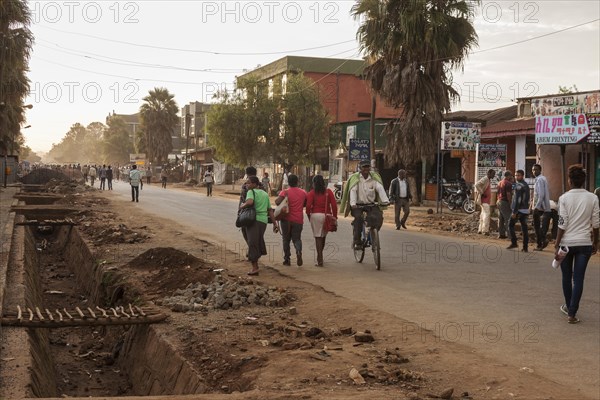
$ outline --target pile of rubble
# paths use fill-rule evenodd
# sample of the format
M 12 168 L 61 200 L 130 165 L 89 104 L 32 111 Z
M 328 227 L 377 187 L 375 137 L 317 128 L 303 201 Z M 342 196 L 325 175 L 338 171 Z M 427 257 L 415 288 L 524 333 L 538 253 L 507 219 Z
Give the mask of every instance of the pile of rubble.
M 275 287 L 265 287 L 251 280 L 240 279 L 236 280 L 227 280 L 218 274 L 214 281 L 209 284 L 196 283 L 188 285 L 185 289 L 177 289 L 171 297 L 167 297 L 158 302 L 176 312 L 199 311 L 207 311 L 211 309 L 238 309 L 243 306 L 262 305 L 269 307 L 284 307 L 296 298 L 284 289 Z
M 68 194 L 77 193 L 82 193 L 93 189 L 89 187 L 84 184 L 71 180 L 69 181 L 52 178 L 45 186 L 46 191 L 52 193 Z

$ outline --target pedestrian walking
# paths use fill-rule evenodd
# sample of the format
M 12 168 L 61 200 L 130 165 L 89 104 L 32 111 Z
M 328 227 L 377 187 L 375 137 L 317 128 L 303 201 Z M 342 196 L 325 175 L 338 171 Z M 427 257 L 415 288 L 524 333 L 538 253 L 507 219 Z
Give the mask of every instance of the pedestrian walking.
M 151 184 L 152 173 L 152 169 L 149 165 L 146 170 L 146 182 L 147 184 Z
M 269 174 L 266 172 L 264 172 L 261 182 L 263 189 L 267 192 L 270 197 L 271 194 L 271 188 Z
M 269 217 L 275 222 L 273 211 L 270 206 L 269 196 L 262 190 L 260 190 L 260 182 L 257 176 L 249 176 L 245 183 L 246 191 L 246 198 L 244 202 L 240 204 L 239 209 L 250 207 L 254 207 L 256 212 L 256 220 L 252 225 L 246 228 L 246 239 L 248 246 L 248 258 L 252 265 L 252 269 L 246 274 L 252 276 L 257 276 L 259 273 L 258 261 L 262 255 L 267 255 L 267 251 L 264 236 Z M 274 222 L 273 227 L 273 233 L 278 233 L 278 226 Z
M 475 189 L 478 191 L 476 203 L 481 205 L 481 210 L 478 231 L 479 234 L 484 234 L 489 237 L 489 231 L 491 216 L 490 204 L 491 198 L 491 181 L 495 176 L 495 170 L 489 169 L 485 177 L 481 178 L 475 185 Z
M 307 194 L 304 190 L 298 187 L 299 180 L 297 175 L 291 174 L 288 177 L 288 189 L 282 190 L 275 202 L 278 206 L 287 196 L 288 206 L 288 214 L 284 216 L 281 222 L 281 227 L 283 246 L 284 258 L 283 265 L 290 266 L 291 251 L 290 242 L 292 242 L 296 251 L 296 260 L 298 266 L 303 266 L 301 233 L 303 229 L 304 217 L 303 212 L 306 201 Z
M 88 176 L 90 167 L 88 165 L 84 165 L 82 169 L 82 173 L 84 178 L 84 183 L 87 183 L 88 179 Z
M 94 187 L 95 179 L 96 179 L 97 171 L 94 165 L 91 165 L 89 169 L 90 185 L 92 187 Z
M 161 170 L 160 176 L 161 178 L 161 184 L 162 188 L 166 188 L 167 184 L 168 175 L 166 169 L 163 167 Z
M 209 166 L 206 171 L 204 175 L 204 181 L 206 185 L 207 191 L 207 197 L 212 197 L 212 190 L 214 182 L 214 174 L 211 166 Z
M 503 179 L 499 182 L 497 190 L 497 206 L 499 217 L 498 232 L 499 234 L 498 239 L 505 239 L 512 236 L 510 233 L 511 207 L 512 197 L 512 174 L 509 170 L 505 171 Z M 508 235 L 506 234 L 508 229 Z
M 528 240 L 529 242 L 527 221 L 529 214 L 530 189 L 524 178 L 525 174 L 523 170 L 517 170 L 515 174 L 516 181 L 513 188 L 513 195 L 511 209 L 512 213 L 509 225 L 509 232 L 511 236 L 511 244 L 506 248 L 509 249 L 518 248 L 515 227 L 517 220 L 520 222 L 523 236 L 523 252 L 528 252 Z
M 571 189 L 559 198 L 559 220 L 558 233 L 555 245 L 555 257 L 558 257 L 558 251 L 562 248 L 569 251 L 560 264 L 562 275 L 562 285 L 565 302 L 559 309 L 568 316 L 567 321 L 572 324 L 579 322 L 577 314 L 583 291 L 584 279 L 587 265 L 591 256 L 597 252 L 599 243 L 600 213 L 599 202 L 597 197 L 583 188 L 586 180 L 586 173 L 582 165 L 576 164 L 568 167 L 568 178 Z
M 130 172 L 129 173 L 129 178 L 131 187 L 132 201 L 139 202 L 139 186 L 141 182 L 141 176 L 140 172 L 137 168 L 137 165 L 134 164 L 131 168 Z
M 113 190 L 112 182 L 113 180 L 113 170 L 111 166 L 112 165 L 109 165 L 106 171 L 106 177 L 108 185 L 108 190 Z
M 407 230 L 406 221 L 410 213 L 410 201 L 412 200 L 412 196 L 408 182 L 406 178 L 406 172 L 403 168 L 398 171 L 398 176 L 392 180 L 388 192 L 390 201 L 394 201 L 394 211 L 396 230 L 400 230 L 401 227 Z M 402 218 L 400 218 L 400 214 L 401 210 L 403 214 Z
M 106 172 L 106 166 L 104 163 L 100 168 L 98 172 L 98 173 L 100 180 L 100 188 L 101 190 L 105 190 L 106 188 L 106 177 L 107 179 Z
M 326 237 L 328 233 L 324 226 L 325 222 L 326 214 L 330 214 L 337 219 L 337 205 L 334 194 L 331 190 L 326 188 L 324 180 L 321 175 L 315 175 L 313 179 L 312 190 L 307 194 L 306 207 L 306 213 L 311 225 L 312 232 L 315 239 L 317 258 L 316 266 L 322 267 L 324 263 L 323 252 L 326 242 Z
M 546 237 L 551 216 L 550 197 L 548 183 L 546 177 L 541 174 L 542 168 L 540 164 L 534 164 L 532 168 L 532 172 L 535 178 L 534 187 L 534 192 L 531 206 L 530 208 L 533 212 L 533 223 L 536 236 L 537 246 L 534 250 L 538 251 L 542 251 L 549 243 Z

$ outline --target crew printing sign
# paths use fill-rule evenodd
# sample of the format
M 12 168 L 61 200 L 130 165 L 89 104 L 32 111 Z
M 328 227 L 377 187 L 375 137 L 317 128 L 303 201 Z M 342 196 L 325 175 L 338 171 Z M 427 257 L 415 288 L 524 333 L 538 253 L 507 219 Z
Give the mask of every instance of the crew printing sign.
M 572 115 L 548 116 L 537 116 L 535 127 L 535 144 L 574 144 L 580 142 L 589 135 L 590 131 L 587 124 L 586 114 L 570 114 Z

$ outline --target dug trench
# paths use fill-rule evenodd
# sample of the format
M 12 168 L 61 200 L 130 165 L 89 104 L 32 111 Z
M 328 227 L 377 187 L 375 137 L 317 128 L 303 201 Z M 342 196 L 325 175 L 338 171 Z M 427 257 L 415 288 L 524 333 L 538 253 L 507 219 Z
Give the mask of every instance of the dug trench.
M 78 226 L 62 226 L 55 229 L 15 226 L 8 290 L 3 309 L 6 314 L 17 305 L 46 309 L 112 307 L 129 304 L 154 308 L 170 316 L 164 323 L 150 325 L 102 326 L 27 330 L 27 339 L 23 338 L 24 328 L 2 328 L 2 353 L 0 398 L 46 397 L 172 396 L 194 394 L 196 398 L 270 399 L 285 398 L 344 398 L 411 399 L 444 398 L 464 399 L 545 398 L 573 398 L 572 391 L 531 373 L 473 354 L 467 347 L 434 339 L 430 331 L 405 338 L 399 328 L 408 322 L 280 274 L 276 268 L 264 267 L 259 279 L 241 278 L 248 267 L 244 261 L 220 262 L 219 249 L 201 238 L 202 232 L 184 235 L 185 229 L 167 220 L 147 215 L 124 202 L 110 201 L 106 196 L 89 193 L 64 200 L 83 209 L 72 218 Z

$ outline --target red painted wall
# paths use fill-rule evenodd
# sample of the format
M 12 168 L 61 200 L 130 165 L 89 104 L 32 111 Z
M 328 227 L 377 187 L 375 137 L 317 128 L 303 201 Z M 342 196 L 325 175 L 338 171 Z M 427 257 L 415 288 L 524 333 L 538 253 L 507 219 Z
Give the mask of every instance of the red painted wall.
M 358 113 L 371 113 L 371 94 L 368 86 L 366 82 L 353 75 L 343 74 L 338 75 L 334 74 L 327 75 L 322 73 L 317 73 L 305 72 L 304 75 L 314 81 L 316 81 L 321 93 L 323 104 L 327 109 L 331 116 L 334 123 L 339 123 L 362 120 L 368 120 L 368 117 L 358 117 Z M 387 106 L 378 95 L 377 101 L 376 118 L 394 118 L 398 116 L 400 110 Z

